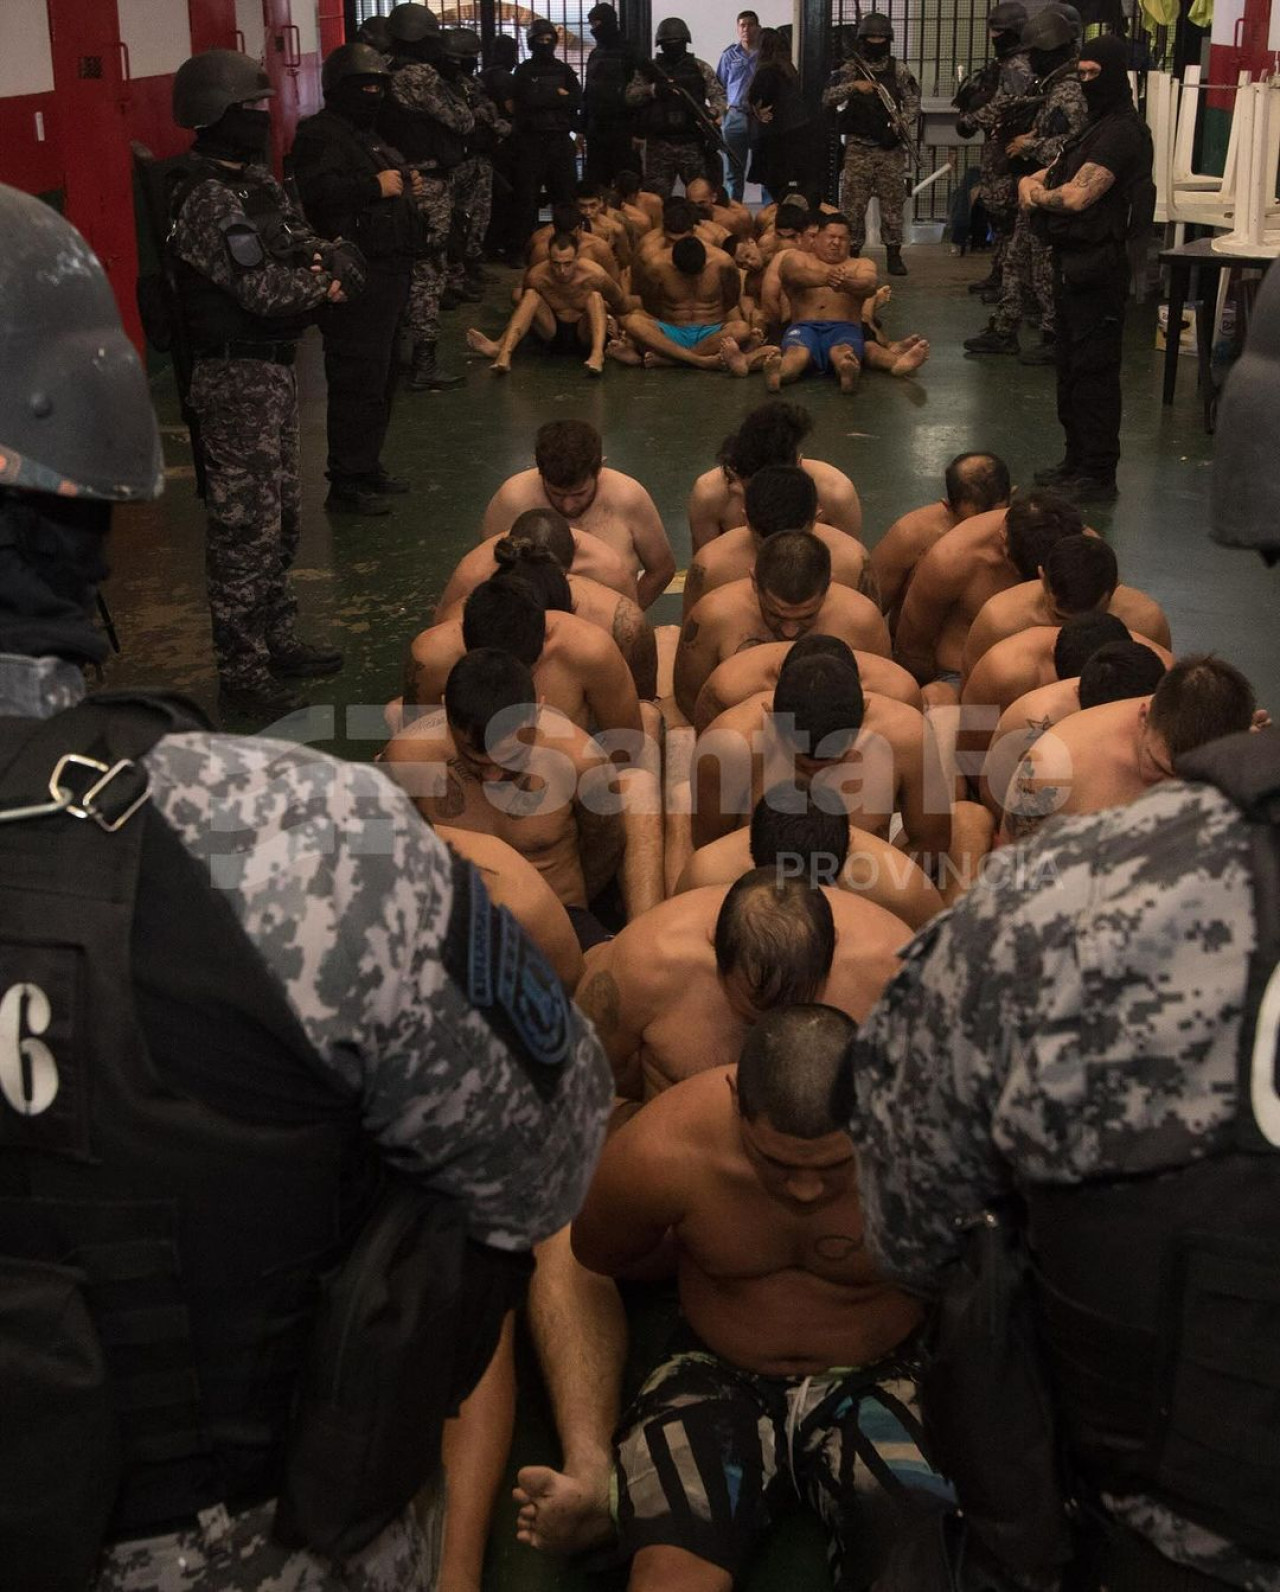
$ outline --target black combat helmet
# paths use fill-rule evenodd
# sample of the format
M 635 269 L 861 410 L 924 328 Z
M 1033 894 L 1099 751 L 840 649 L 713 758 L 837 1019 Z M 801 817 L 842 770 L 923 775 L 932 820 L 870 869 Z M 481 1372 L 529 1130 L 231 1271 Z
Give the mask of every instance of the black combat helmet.
M 119 501 L 157 498 L 163 488 L 163 459 L 145 371 L 122 327 L 113 294 L 98 260 L 80 234 L 44 202 L 10 187 L 0 185 L 0 392 L 0 486 L 67 496 Z
M 587 14 L 588 25 L 602 25 L 609 28 L 619 28 L 619 20 L 615 7 L 606 0 L 601 3 L 593 6 Z
M 448 28 L 444 35 L 444 52 L 447 57 L 456 60 L 464 60 L 479 57 L 482 47 L 481 39 L 473 30 L 466 28 Z
M 375 14 L 366 18 L 359 28 L 357 36 L 358 42 L 366 43 L 384 55 L 391 53 L 394 41 L 385 17 Z
M 182 64 L 175 75 L 172 96 L 172 118 L 179 127 L 197 129 L 212 126 L 233 106 L 275 96 L 266 73 L 258 63 L 245 55 L 231 50 L 213 49 L 192 57 Z
M 413 44 L 440 33 L 440 25 L 436 16 L 428 7 L 413 0 L 405 0 L 405 3 L 396 5 L 387 16 L 387 27 L 393 42 Z
M 993 31 L 1007 31 L 1020 34 L 1028 19 L 1027 9 L 1022 0 L 1001 0 L 993 8 L 987 18 L 988 28 Z
M 1073 44 L 1076 36 L 1074 28 L 1068 18 L 1059 10 L 1046 7 L 1027 20 L 1022 30 L 1021 40 L 1023 47 L 1049 52 Z
M 862 40 L 873 38 L 886 38 L 892 41 L 895 35 L 892 21 L 882 13 L 869 12 L 858 22 L 857 37 Z
M 549 38 L 554 42 L 558 42 L 559 34 L 555 24 L 547 19 L 541 18 L 536 20 L 527 28 L 526 41 L 531 50 L 538 40 Z
M 1220 403 L 1216 429 L 1212 486 L 1212 538 L 1226 546 L 1254 549 L 1272 564 L 1280 557 L 1280 480 L 1274 466 L 1280 447 L 1280 272 L 1272 270 L 1265 278 L 1252 311 L 1245 348 L 1229 376 Z
M 1080 41 L 1083 31 L 1081 15 L 1078 9 L 1064 0 L 1048 0 L 1045 10 L 1056 12 L 1065 17 L 1071 26 L 1074 41 Z
M 669 17 L 660 22 L 656 30 L 655 39 L 657 44 L 678 43 L 690 44 L 693 40 L 687 23 L 681 17 Z
M 339 46 L 325 59 L 322 70 L 322 90 L 329 97 L 342 82 L 355 78 L 390 79 L 390 73 L 381 54 L 369 44 L 356 42 Z

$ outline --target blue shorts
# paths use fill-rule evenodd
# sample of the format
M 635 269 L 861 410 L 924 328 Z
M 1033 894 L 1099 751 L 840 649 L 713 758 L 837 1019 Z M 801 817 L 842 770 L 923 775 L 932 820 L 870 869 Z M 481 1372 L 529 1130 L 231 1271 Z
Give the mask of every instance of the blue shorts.
M 849 345 L 858 361 L 862 360 L 865 344 L 864 336 L 860 324 L 844 321 L 804 321 L 793 323 L 784 333 L 780 345 L 783 350 L 801 346 L 809 352 L 813 368 L 820 373 L 826 373 L 830 368 L 829 354 L 834 346 Z
M 661 332 L 671 341 L 686 349 L 695 349 L 704 339 L 721 332 L 723 323 L 708 325 L 678 325 L 657 321 L 657 325 Z

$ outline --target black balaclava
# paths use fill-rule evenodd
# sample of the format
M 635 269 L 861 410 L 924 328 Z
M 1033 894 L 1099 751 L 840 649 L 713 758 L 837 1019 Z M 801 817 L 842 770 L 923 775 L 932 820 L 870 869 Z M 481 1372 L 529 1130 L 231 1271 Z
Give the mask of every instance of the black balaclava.
M 610 5 L 599 8 L 598 15 L 591 13 L 588 18 L 590 32 L 597 43 L 607 46 L 616 44 L 622 35 L 617 15 Z
M 457 63 L 457 68 L 460 75 L 464 77 L 471 77 L 475 75 L 479 64 L 478 57 L 468 56 L 460 59 Z
M 374 126 L 385 97 L 385 87 L 381 80 L 365 76 L 348 78 L 336 85 L 333 91 L 326 95 L 326 105 L 357 128 L 369 129 Z M 378 92 L 372 93 L 367 90 L 370 83 L 376 84 Z
M 542 33 L 531 37 L 529 43 L 530 53 L 535 60 L 548 61 L 554 57 L 557 43 L 557 36 L 550 33 Z
M 1043 79 L 1056 69 L 1074 58 L 1077 47 L 1073 40 L 1051 49 L 1041 49 L 1033 48 L 1028 51 L 1028 62 L 1036 78 Z
M 108 652 L 107 642 L 96 623 L 97 588 L 108 572 L 104 554 L 112 507 L 111 503 L 45 494 L 0 491 L 0 652 L 33 657 L 57 656 L 75 663 L 102 663 Z
M 882 63 L 888 60 L 892 47 L 892 42 L 887 39 L 867 39 L 862 42 L 860 52 L 866 61 L 872 64 Z
M 494 68 L 510 70 L 515 67 L 518 61 L 518 48 L 517 41 L 508 35 L 499 35 L 494 40 L 489 54 L 488 65 Z
M 1020 30 L 1015 30 L 1002 29 L 993 31 L 991 35 L 996 57 L 1002 60 L 1019 50 L 1021 46 Z
M 243 104 L 237 104 L 228 108 L 219 120 L 197 131 L 194 148 L 203 155 L 238 163 L 260 162 L 265 160 L 270 136 L 271 115 L 269 110 L 254 110 Z
M 1127 74 L 1129 50 L 1126 42 L 1114 36 L 1102 36 L 1086 44 L 1081 51 L 1080 60 L 1097 62 L 1102 69 L 1096 78 L 1080 83 L 1089 112 L 1091 122 L 1117 111 L 1134 108 L 1132 94 Z

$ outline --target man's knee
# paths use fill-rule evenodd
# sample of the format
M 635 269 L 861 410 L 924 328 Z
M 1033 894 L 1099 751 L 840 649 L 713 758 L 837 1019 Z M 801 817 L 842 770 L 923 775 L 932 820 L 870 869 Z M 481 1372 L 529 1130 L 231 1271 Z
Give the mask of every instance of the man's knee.
M 641 1548 L 633 1558 L 628 1586 L 630 1592 L 729 1592 L 734 1580 L 729 1572 L 681 1548 L 667 1545 L 654 1545 Z

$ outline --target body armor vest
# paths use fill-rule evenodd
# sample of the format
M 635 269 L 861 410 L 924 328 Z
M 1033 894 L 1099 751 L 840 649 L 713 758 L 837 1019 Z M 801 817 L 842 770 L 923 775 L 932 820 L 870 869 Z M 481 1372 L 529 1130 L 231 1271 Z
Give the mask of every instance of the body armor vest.
M 65 1412 L 66 1451 L 103 1478 L 97 1536 L 121 1540 L 177 1528 L 217 1501 L 241 1508 L 278 1492 L 295 1390 L 325 1268 L 337 1263 L 374 1191 L 374 1165 L 358 1158 L 358 1106 L 323 1071 L 285 998 L 225 901 L 153 806 L 144 801 L 112 834 L 63 813 L 0 826 L 0 1260 L 8 1376 L 23 1368 L 14 1341 L 43 1349 L 71 1317 L 70 1305 L 40 1335 L 38 1310 L 16 1335 L 9 1312 L 19 1280 L 58 1275 L 101 1348 L 103 1363 L 93 1399 Z M 66 733 L 58 720 L 0 719 L 0 809 L 46 785 Z M 18 1385 L 30 1404 L 33 1430 L 56 1425 L 70 1396 L 63 1379 L 43 1377 L 36 1357 Z M 128 712 L 153 717 L 139 738 L 107 725 L 99 743 L 104 766 L 154 740 L 159 705 L 133 701 Z M 23 1574 L 7 1519 L 0 1519 L 8 1578 L 16 1585 L 60 1585 Z M 58 718 L 103 711 L 100 702 Z
M 573 129 L 575 116 L 571 77 L 572 69 L 562 60 L 554 56 L 546 60 L 531 58 L 518 67 L 514 75 L 516 131 L 524 133 L 551 135 L 565 135 Z M 568 95 L 560 93 L 561 89 L 570 90 Z
M 637 114 L 638 131 L 643 137 L 663 139 L 695 138 L 704 132 L 694 113 L 684 100 L 664 88 L 660 79 L 658 96 L 641 107 Z M 706 105 L 706 84 L 700 67 L 694 57 L 687 53 L 671 64 L 661 61 L 657 63 L 660 70 L 700 106 Z
M 387 142 L 402 152 L 409 165 L 445 174 L 460 164 L 466 155 L 466 137 L 425 112 L 409 108 L 399 101 L 391 87 L 384 98 L 378 117 L 378 131 Z M 399 72 L 424 63 L 397 57 L 392 60 L 393 78 Z
M 1280 1084 L 1277 1037 L 1280 1032 L 1280 731 L 1230 736 L 1180 760 L 1179 774 L 1217 785 L 1243 809 L 1250 822 L 1256 941 L 1243 1011 L 1234 1140 L 1204 1159 L 1160 1175 L 1027 1192 L 1046 1350 L 1056 1403 L 1071 1460 L 1095 1487 L 1111 1494 L 1145 1494 L 1263 1560 L 1280 1560 L 1280 1448 L 1277 1444 L 1277 1410 L 1280 1406 Z
M 632 52 L 626 41 L 620 37 L 616 43 L 597 44 L 588 58 L 585 70 L 585 101 L 588 124 L 595 126 L 616 124 L 628 121 L 631 113 L 623 98 L 631 75 Z
M 888 113 L 878 92 L 868 94 L 856 92 L 850 94 L 840 115 L 840 130 L 856 141 L 884 144 L 897 141 L 892 131 Z M 876 74 L 877 81 L 892 97 L 900 110 L 902 101 L 902 92 L 898 79 L 896 59 L 890 56 L 883 70 Z
M 188 333 L 196 356 L 230 341 L 267 342 L 297 341 L 313 320 L 312 313 L 270 318 L 253 315 L 231 295 L 180 257 L 173 260 L 174 281 L 181 299 Z M 299 270 L 310 264 L 310 254 L 283 213 L 275 185 L 242 173 L 233 173 L 215 163 L 192 156 L 189 176 L 178 181 L 173 192 L 172 215 L 176 218 L 197 184 L 212 178 L 231 190 L 260 234 L 264 249 L 275 262 Z
M 310 151 L 325 148 L 338 153 L 344 175 L 377 177 L 382 170 L 402 168 L 405 157 L 371 130 L 359 129 L 336 112 L 325 110 L 299 124 L 293 155 L 295 175 L 308 218 L 323 237 L 347 239 L 357 244 L 366 258 L 413 257 L 425 247 L 426 229 L 419 209 L 408 192 L 388 198 L 379 198 L 353 208 L 328 202 L 311 190 L 309 179 Z

